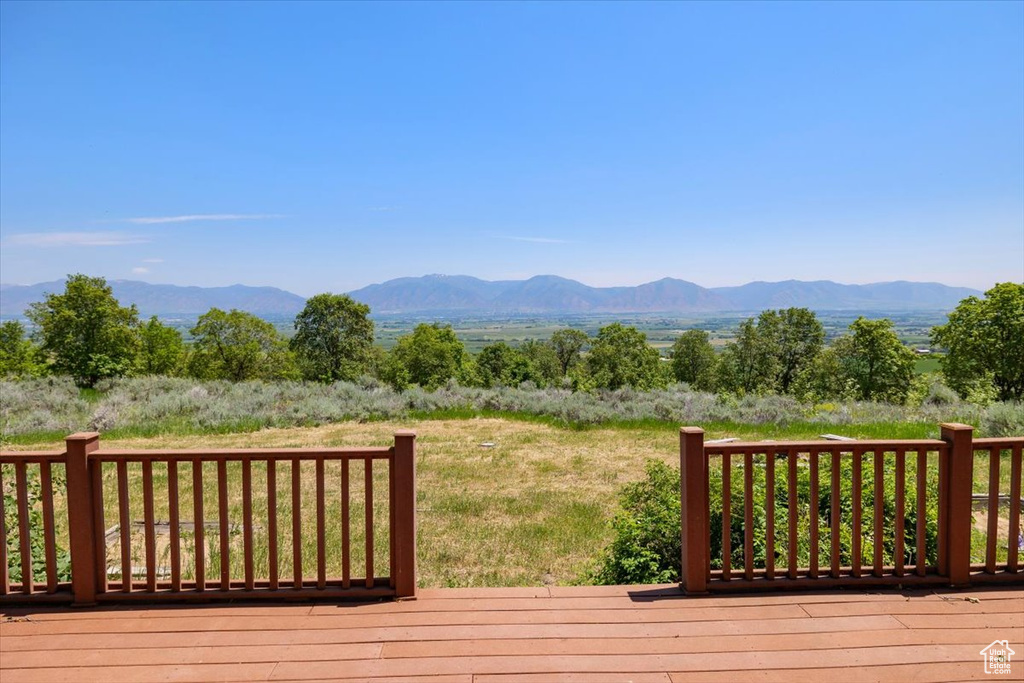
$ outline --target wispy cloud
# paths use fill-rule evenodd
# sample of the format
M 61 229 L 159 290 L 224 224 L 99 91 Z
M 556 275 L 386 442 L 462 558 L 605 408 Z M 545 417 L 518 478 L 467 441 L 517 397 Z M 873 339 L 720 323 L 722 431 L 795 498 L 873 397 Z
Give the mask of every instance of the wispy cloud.
M 178 223 L 202 221 L 229 221 L 260 220 L 286 217 L 280 214 L 192 214 L 186 215 L 155 217 L 138 217 L 123 219 L 122 222 L 143 225 Z
M 542 237 L 507 236 L 497 236 L 501 239 L 524 242 L 548 244 L 567 244 L 571 242 L 568 240 Z
M 11 235 L 4 241 L 9 245 L 13 245 L 46 248 L 99 246 L 118 246 L 149 243 L 151 240 L 141 236 L 117 231 L 102 231 L 100 232 L 62 232 L 40 233 L 24 233 Z
M 135 267 L 131 269 L 131 273 L 138 275 L 148 274 L 150 271 L 148 268 L 139 266 L 141 267 Z
M 142 260 L 143 263 L 149 263 L 154 264 L 163 263 L 165 259 L 159 258 L 147 258 Z

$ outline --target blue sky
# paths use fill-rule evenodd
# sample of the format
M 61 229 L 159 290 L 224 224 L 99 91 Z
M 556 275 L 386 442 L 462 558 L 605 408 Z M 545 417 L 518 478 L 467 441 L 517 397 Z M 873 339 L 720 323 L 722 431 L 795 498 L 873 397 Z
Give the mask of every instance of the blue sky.
M 905 279 L 987 288 L 997 281 L 1024 281 L 1024 2 L 759 4 L 351 3 L 4 3 L 0 11 L 0 281 L 23 284 L 61 278 L 71 272 L 163 283 L 276 285 L 301 294 L 348 290 L 394 277 L 438 273 L 501 279 L 553 273 L 596 285 L 629 285 L 671 276 L 714 287 L 756 280 L 827 279 L 852 283 Z

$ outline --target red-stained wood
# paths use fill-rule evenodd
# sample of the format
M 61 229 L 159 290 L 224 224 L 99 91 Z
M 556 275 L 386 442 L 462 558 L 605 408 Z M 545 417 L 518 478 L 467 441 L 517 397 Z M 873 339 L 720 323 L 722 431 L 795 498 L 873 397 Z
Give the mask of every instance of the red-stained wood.
M 243 519 L 243 557 L 245 588 L 249 591 L 253 590 L 254 584 L 253 537 L 252 483 L 252 461 L 242 461 Z
M 948 423 L 940 426 L 942 439 L 949 445 L 949 468 L 946 492 L 947 496 L 940 504 L 940 509 L 946 510 L 946 547 L 948 576 L 952 587 L 969 585 L 971 571 L 970 550 L 971 546 L 973 470 L 974 452 L 972 441 L 973 426 L 956 423 Z
M 704 431 L 696 427 L 682 427 L 679 433 L 680 464 L 681 564 L 681 588 L 689 594 L 701 594 L 707 591 L 708 574 L 710 569 L 710 537 L 707 459 L 703 443 Z M 410 515 L 415 530 L 414 433 L 401 433 L 396 436 L 395 457 L 396 467 L 400 472 L 403 466 L 411 473 L 413 481 L 407 481 L 410 477 L 396 474 L 396 503 L 403 506 L 399 516 Z M 395 531 L 400 544 L 408 543 L 407 531 L 401 532 L 406 522 Z M 397 552 L 406 553 L 407 549 L 400 545 Z M 415 543 L 413 539 L 412 557 L 415 561 Z
M 276 460 L 268 458 L 266 479 L 267 483 L 267 498 L 268 520 L 267 530 L 268 538 L 268 577 L 270 590 L 276 591 L 279 586 L 278 528 L 277 499 Z
M 350 531 L 350 482 L 349 461 L 344 459 L 341 463 L 341 526 L 342 560 L 342 587 L 348 589 L 351 584 L 351 554 Z
M 0 463 L 0 539 L 4 539 L 0 544 L 0 596 L 5 596 L 9 594 L 10 590 L 10 581 L 7 554 L 7 542 L 6 515 L 3 492 L 3 465 Z
M 838 448 L 831 452 L 830 502 L 831 506 L 830 515 L 830 577 L 839 579 L 840 571 L 840 544 L 841 518 L 840 497 L 841 455 Z
M 722 554 L 722 561 L 721 580 L 728 582 L 731 578 L 731 454 L 727 453 L 722 456 L 721 472 L 722 484 L 721 498 L 722 516 L 721 538 Z
M 146 575 L 147 591 L 155 592 L 157 583 L 156 570 L 155 525 L 153 478 L 152 461 L 142 462 L 143 495 L 144 501 L 144 528 Z
M 1022 445 L 1018 443 L 1011 449 L 1011 481 L 1009 510 L 1008 557 L 1007 566 L 1009 571 L 1016 573 L 1019 569 L 1019 556 L 1018 543 L 1013 541 L 1020 537 L 1021 510 L 1022 464 Z
M 22 593 L 27 595 L 34 593 L 34 583 L 33 579 L 28 495 L 26 462 L 22 461 L 15 462 L 16 500 L 18 514 L 19 536 L 19 550 L 21 561 Z
M 775 494 L 775 467 L 776 461 L 774 451 L 767 451 L 766 456 L 766 484 L 765 488 L 766 494 L 766 562 L 765 575 L 769 580 L 774 578 L 775 574 Z
M 230 584 L 230 533 L 228 488 L 227 479 L 227 460 L 218 460 L 217 465 L 219 542 L 220 550 L 220 586 L 222 590 Z
M 754 561 L 753 552 L 754 525 L 753 520 L 753 453 L 746 453 L 744 457 L 744 577 L 749 580 L 753 578 Z
M 39 464 L 42 505 L 44 543 L 45 565 L 47 587 L 45 592 L 52 594 L 56 592 L 58 583 L 57 570 L 55 523 L 51 469 L 51 464 L 48 460 Z
M 293 588 L 299 591 L 303 586 L 302 544 L 301 503 L 301 459 L 296 457 L 291 460 L 291 491 L 292 505 L 291 516 L 292 520 L 293 576 Z
M 873 507 L 873 548 L 872 552 L 873 562 L 873 574 L 877 577 L 882 576 L 884 548 L 884 523 L 883 519 L 884 507 L 884 469 L 885 453 L 884 449 L 880 448 L 873 453 L 874 484 Z
M 921 448 L 917 453 L 916 506 L 916 532 L 915 573 L 919 576 L 925 576 L 927 564 L 926 548 L 927 510 L 927 452 Z
M 837 447 L 837 442 L 825 440 L 813 441 L 749 442 L 733 442 L 725 444 L 706 444 L 706 452 L 710 455 L 719 455 L 724 453 L 741 454 L 749 451 L 757 453 L 768 453 L 774 449 L 781 454 L 783 448 L 788 452 L 808 452 L 812 450 L 829 451 Z M 910 449 L 923 448 L 930 450 L 936 450 L 945 447 L 945 442 L 941 440 L 903 440 L 895 439 L 893 440 L 858 440 L 855 446 L 867 451 L 872 451 L 876 448 L 890 449 L 897 448 L 906 448 Z
M 995 573 L 997 561 L 996 555 L 998 536 L 999 510 L 999 475 L 1000 471 L 1001 449 L 993 446 L 989 451 L 989 471 L 988 475 L 989 483 L 988 490 L 986 554 L 985 559 L 985 571 L 990 574 Z
M 395 481 L 396 472 L 394 448 L 393 447 L 391 457 L 388 462 L 388 515 L 389 527 L 388 531 L 389 549 L 389 567 L 390 587 L 395 588 L 397 572 L 396 563 L 396 540 L 395 536 L 396 520 Z
M 192 460 L 193 494 L 193 511 L 195 582 L 197 591 L 201 592 L 205 590 L 205 520 L 203 490 L 203 461 L 199 458 Z
M 394 512 L 393 530 L 395 538 L 393 544 L 395 554 L 391 562 L 394 569 L 393 584 L 398 598 L 414 598 L 417 594 L 417 577 L 416 462 L 415 447 L 416 433 L 409 431 L 401 431 L 394 434 L 393 465 L 394 482 L 392 508 Z M 701 520 L 692 520 L 698 526 Z M 702 562 L 698 556 L 696 562 Z
M 366 588 L 373 587 L 374 577 L 374 531 L 373 478 L 372 459 L 368 458 L 364 460 L 365 494 L 365 534 Z
M 131 528 L 127 471 L 127 461 L 120 460 L 116 461 L 119 530 L 121 567 L 121 591 L 127 593 L 132 591 L 132 579 L 133 571 L 132 567 Z
M 895 576 L 904 576 L 905 548 L 905 463 L 908 454 L 906 450 L 899 450 L 894 453 L 895 459 L 895 526 L 894 555 L 893 559 Z
M 862 531 L 862 462 L 864 449 L 855 447 L 852 453 L 852 523 L 851 554 L 852 576 L 860 577 L 863 560 L 861 549 Z
M 809 453 L 810 483 L 810 498 L 809 521 L 810 551 L 808 577 L 817 579 L 819 571 L 819 515 L 818 511 L 819 503 L 819 452 L 815 450 Z
M 787 557 L 787 575 L 789 579 L 797 579 L 798 563 L 797 559 L 799 506 L 797 492 L 797 462 L 798 454 L 796 450 L 781 451 L 786 454 L 788 467 L 787 488 L 788 522 Z
M 325 491 L 325 479 L 324 462 L 323 458 L 316 458 L 315 465 L 316 507 L 317 587 L 322 590 L 326 587 L 326 561 L 327 557 L 326 536 Z
M 190 461 L 198 458 L 207 462 L 242 462 L 246 460 L 265 460 L 269 458 L 285 459 L 322 457 L 328 460 L 357 459 L 373 458 L 383 460 L 389 457 L 390 449 L 386 447 L 377 448 L 311 448 L 235 449 L 174 450 L 164 449 L 135 449 L 111 450 L 99 449 L 92 454 L 95 459 L 103 461 L 125 460 L 131 462 L 155 461 L 166 462 L 171 460 Z M 45 457 L 50 458 L 53 454 L 35 455 L 30 461 L 36 462 Z
M 93 551 L 91 557 L 94 569 L 93 595 L 89 601 L 93 602 L 96 593 L 105 593 L 108 589 L 107 554 L 103 475 L 102 462 L 85 462 L 85 468 L 92 485 L 89 498 L 91 510 Z M 75 468 L 71 458 L 73 448 L 69 446 L 69 459 L 66 470 L 67 474 L 69 526 L 69 534 L 72 538 L 70 544 L 74 548 L 76 532 L 71 531 L 72 508 L 71 503 L 73 496 L 71 489 L 73 481 L 70 472 Z M 84 577 L 76 576 L 78 572 L 73 572 L 73 581 L 77 578 L 80 582 Z M 76 587 L 75 592 L 76 598 L 80 592 Z
M 177 462 L 167 462 L 169 526 L 169 539 L 171 582 L 171 589 L 176 592 L 181 590 L 181 550 L 180 527 L 179 490 Z

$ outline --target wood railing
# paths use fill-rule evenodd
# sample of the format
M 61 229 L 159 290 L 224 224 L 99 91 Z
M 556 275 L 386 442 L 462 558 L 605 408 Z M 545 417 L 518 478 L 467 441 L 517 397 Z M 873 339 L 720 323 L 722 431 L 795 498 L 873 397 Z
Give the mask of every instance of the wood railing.
M 0 507 L 0 602 L 71 602 L 82 605 L 106 602 L 397 597 L 416 596 L 415 433 L 399 432 L 392 447 L 228 450 L 100 450 L 98 433 L 73 434 L 66 439 L 66 452 L 0 452 L 0 490 L 14 492 Z M 7 539 L 21 557 L 13 565 L 20 578 L 11 581 Z M 14 484 L 4 489 L 3 479 L 13 472 Z M 9 530 L 5 522 L 10 516 L 17 521 Z M 14 514 L 2 508 L 13 504 Z
M 704 443 L 702 429 L 686 427 L 680 433 L 681 494 L 682 588 L 688 592 L 882 585 L 940 584 L 958 587 L 993 581 L 1024 581 L 1020 563 L 1022 437 L 972 440 L 971 426 L 944 423 L 939 440 L 833 441 L 734 443 Z M 985 492 L 973 494 L 975 485 Z

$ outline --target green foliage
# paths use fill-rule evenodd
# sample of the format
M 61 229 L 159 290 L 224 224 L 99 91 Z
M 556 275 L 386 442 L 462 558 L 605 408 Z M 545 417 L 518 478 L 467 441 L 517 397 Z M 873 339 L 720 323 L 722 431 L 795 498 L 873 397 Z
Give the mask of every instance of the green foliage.
M 837 339 L 832 348 L 837 357 L 842 377 L 852 380 L 857 389 L 857 399 L 883 401 L 902 404 L 906 401 L 914 374 L 915 358 L 913 352 L 901 344 L 893 329 L 892 323 L 889 319 L 871 320 L 861 317 L 849 326 L 853 334 Z
M 740 323 L 736 339 L 728 344 L 723 353 L 718 374 L 719 389 L 725 391 L 760 394 L 771 392 L 774 388 L 775 380 L 780 368 L 779 355 L 773 335 L 762 334 L 752 318 Z
M 32 467 L 27 470 L 26 500 L 29 513 L 29 529 L 32 576 L 33 582 L 46 583 L 45 545 L 44 526 L 42 507 L 41 482 L 37 468 Z M 3 481 L 4 527 L 7 531 L 6 538 L 8 573 L 11 581 L 20 583 L 23 579 L 19 536 L 18 507 L 14 477 L 10 476 L 11 472 L 6 472 Z M 56 549 L 56 572 L 58 582 L 66 582 L 71 580 L 71 563 L 69 550 L 58 545 Z M 56 493 L 67 488 L 63 477 L 63 468 L 54 468 L 51 472 L 51 482 Z
M 310 297 L 294 322 L 296 333 L 290 343 L 304 378 L 322 382 L 353 381 L 369 369 L 372 359 L 371 352 L 374 336 L 374 323 L 369 319 L 370 307 L 357 302 L 348 296 L 325 293 Z
M 985 298 L 969 297 L 963 300 L 949 316 L 947 324 L 933 328 L 932 342 L 947 349 L 948 353 L 941 361 L 942 371 L 949 385 L 964 397 L 986 386 L 994 386 L 998 399 L 1004 401 L 1024 399 L 1024 284 L 1002 282 L 986 292 Z
M 695 389 L 703 391 L 707 391 L 713 388 L 715 380 L 715 366 L 717 361 L 714 349 L 710 343 L 708 333 L 702 330 L 687 330 L 673 344 L 671 354 L 672 361 L 671 366 L 674 379 L 680 382 L 685 382 Z
M 452 379 L 462 380 L 472 379 L 473 366 L 462 342 L 458 339 L 450 326 L 435 323 L 417 325 L 412 334 L 400 337 L 388 356 L 381 373 L 383 379 L 399 391 L 410 384 L 415 384 L 432 391 Z
M 620 510 L 612 520 L 615 536 L 592 579 L 599 584 L 661 583 L 679 581 L 681 564 L 679 471 L 659 461 L 648 462 L 645 480 L 625 485 L 620 495 Z M 770 495 L 774 504 L 774 534 L 773 555 L 775 566 L 785 566 L 789 559 L 788 528 L 791 509 L 798 518 L 796 557 L 798 566 L 805 567 L 810 564 L 809 526 L 811 505 L 817 500 L 819 563 L 827 567 L 831 553 L 832 523 L 832 457 L 823 455 L 818 462 L 818 490 L 812 497 L 810 461 L 804 456 L 796 462 L 796 496 L 790 500 L 787 475 L 788 459 L 776 459 L 773 489 L 767 489 L 767 456 L 752 456 L 753 567 L 765 568 L 768 554 L 767 501 Z M 880 509 L 883 534 L 883 564 L 892 566 L 896 549 L 895 456 L 891 454 L 882 458 L 883 500 L 875 500 L 875 470 L 873 456 L 864 458 L 861 468 L 861 559 L 864 564 L 872 564 L 875 511 Z M 844 455 L 839 462 L 839 557 L 842 567 L 853 564 L 853 530 L 851 521 L 854 503 L 853 458 Z M 733 570 L 744 565 L 744 484 L 741 460 L 733 457 L 730 472 L 729 559 Z M 710 553 L 712 569 L 723 568 L 723 476 L 716 457 L 709 469 Z M 916 564 L 917 500 L 916 496 L 917 458 L 906 460 L 904 515 L 904 564 Z M 925 503 L 925 561 L 932 564 L 937 558 L 938 526 L 938 503 L 933 492 Z M 934 466 L 927 470 L 927 490 L 937 491 L 937 474 Z
M 792 393 L 800 375 L 814 360 L 822 350 L 825 333 L 824 328 L 813 312 L 805 308 L 790 308 L 762 312 L 756 321 L 749 319 L 741 323 L 736 339 L 727 346 L 723 356 L 723 366 L 718 373 L 719 389 L 741 393 Z
M 799 374 L 817 355 L 823 348 L 825 333 L 824 328 L 813 312 L 805 308 L 791 308 L 774 311 L 766 311 L 761 314 L 758 321 L 759 334 L 773 339 L 770 345 L 778 355 L 778 371 L 774 381 L 774 388 L 781 393 L 790 393 L 794 382 Z
M 91 387 L 102 378 L 129 375 L 135 367 L 139 347 L 137 310 L 135 306 L 121 307 L 104 279 L 75 274 L 67 277 L 64 294 L 47 294 L 44 301 L 32 304 L 26 314 L 38 328 L 36 333 L 41 349 L 45 353 L 54 372 L 71 376 L 80 386 Z
M 664 388 L 667 383 L 665 374 L 660 366 L 662 362 L 657 351 L 649 345 L 645 335 L 634 327 L 623 326 L 619 323 L 613 323 L 600 329 L 585 360 L 585 369 L 594 386 L 605 389 L 617 389 L 625 387 L 641 390 Z
M 280 336 L 273 325 L 249 313 L 233 309 L 227 312 L 214 308 L 201 316 L 192 331 L 194 350 L 189 360 L 189 374 L 202 379 L 226 379 L 235 382 L 256 379 L 283 379 L 294 378 L 297 373 L 286 343 Z
M 561 369 L 561 375 L 566 376 L 580 361 L 582 353 L 586 348 L 590 340 L 589 336 L 583 331 L 574 329 L 563 329 L 552 333 L 551 341 Z
M 477 373 L 481 386 L 488 388 L 496 386 L 517 386 L 530 377 L 530 366 L 528 358 L 518 350 L 509 346 L 504 342 L 497 342 L 484 347 L 481 351 L 476 360 Z
M 680 480 L 678 471 L 660 461 L 650 460 L 645 465 L 646 479 L 624 485 L 619 497 L 621 507 L 612 520 L 615 538 L 603 554 L 600 566 L 591 578 L 594 583 L 606 585 L 664 583 L 676 582 L 680 579 L 681 559 L 680 520 Z
M 150 320 L 140 326 L 139 331 L 140 344 L 139 363 L 139 373 L 146 375 L 164 375 L 171 376 L 179 374 L 182 369 L 186 351 L 182 336 L 178 330 L 160 323 L 156 316 L 152 316 Z
M 555 349 L 552 343 L 533 340 L 528 340 L 521 345 L 519 349 L 529 362 L 529 376 L 526 378 L 540 388 L 558 385 L 562 377 L 561 364 Z
M 6 321 L 0 325 L 0 377 L 34 377 L 43 374 L 44 368 L 38 359 L 37 349 L 27 337 L 24 326 L 19 321 Z

